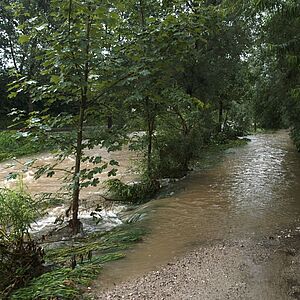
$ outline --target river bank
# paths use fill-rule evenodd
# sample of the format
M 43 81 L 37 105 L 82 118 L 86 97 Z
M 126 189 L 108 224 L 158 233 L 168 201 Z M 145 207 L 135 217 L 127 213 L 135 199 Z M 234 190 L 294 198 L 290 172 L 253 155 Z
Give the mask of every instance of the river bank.
M 251 299 L 255 300 L 262 299 L 283 300 L 300 299 L 300 226 L 292 229 L 277 232 L 273 235 L 262 237 L 249 237 L 244 239 L 211 241 L 209 244 L 201 246 L 182 256 L 175 258 L 157 269 L 140 277 L 132 279 L 105 290 L 101 290 L 97 285 L 91 288 L 91 299 L 195 299 L 199 300 L 222 299 Z

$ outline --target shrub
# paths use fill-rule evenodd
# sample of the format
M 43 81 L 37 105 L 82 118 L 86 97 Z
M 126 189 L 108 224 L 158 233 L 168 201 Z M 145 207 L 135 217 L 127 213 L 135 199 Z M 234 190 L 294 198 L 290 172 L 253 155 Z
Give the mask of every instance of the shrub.
M 136 203 L 140 203 L 144 202 L 150 198 L 153 197 L 160 187 L 158 182 L 154 180 L 146 179 L 140 182 L 132 184 L 128 184 L 124 183 L 118 179 L 112 179 L 107 181 L 108 191 L 111 193 L 113 198 L 117 200 L 131 202 Z
M 300 124 L 298 127 L 294 127 L 292 131 L 291 132 L 291 136 L 296 146 L 298 151 L 300 152 Z
M 14 191 L 7 189 L 0 189 L 0 254 L 1 258 L 0 263 L 0 297 L 5 298 L 15 289 L 26 284 L 31 278 L 41 273 L 42 272 L 43 254 L 43 250 L 32 240 L 28 231 L 32 222 L 36 219 L 37 213 L 32 199 L 26 194 L 22 192 Z
M 0 134 L 0 161 L 2 161 L 14 157 L 20 157 L 20 156 L 32 154 L 48 150 L 54 147 L 48 143 L 43 143 L 31 140 L 30 138 L 26 138 L 19 134 L 13 131 L 2 131 Z
M 154 162 L 155 178 L 180 178 L 186 175 L 186 174 L 189 169 L 189 165 L 192 160 L 198 157 L 200 150 L 205 143 L 205 134 L 203 131 L 196 129 L 197 130 L 192 130 L 187 134 L 175 134 L 168 131 L 161 133 L 156 137 Z

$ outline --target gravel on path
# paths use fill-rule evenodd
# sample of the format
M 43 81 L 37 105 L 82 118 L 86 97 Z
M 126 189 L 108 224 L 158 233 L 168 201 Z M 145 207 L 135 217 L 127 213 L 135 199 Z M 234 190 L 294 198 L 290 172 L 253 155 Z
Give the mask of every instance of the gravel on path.
M 137 278 L 121 283 L 108 290 L 92 290 L 90 295 L 92 299 L 127 299 L 131 300 L 152 299 L 180 299 L 215 300 L 219 299 L 284 300 L 300 299 L 300 229 L 292 231 L 282 232 L 278 235 L 270 236 L 258 239 L 253 237 L 248 239 L 232 241 L 220 241 L 208 246 L 204 246 L 194 250 L 181 257 L 177 258 L 154 271 Z

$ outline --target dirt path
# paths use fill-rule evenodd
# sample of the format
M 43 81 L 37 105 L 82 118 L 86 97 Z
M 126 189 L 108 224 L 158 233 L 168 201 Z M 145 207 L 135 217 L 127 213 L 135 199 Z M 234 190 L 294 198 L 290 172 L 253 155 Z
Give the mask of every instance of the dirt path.
M 156 271 L 146 274 L 139 278 L 130 280 L 105 291 L 100 289 L 96 292 L 92 286 L 92 299 L 195 299 L 199 300 L 222 299 L 277 300 L 300 299 L 300 227 L 292 231 L 287 231 L 260 239 L 252 238 L 235 241 L 220 241 L 197 249 L 161 267 Z

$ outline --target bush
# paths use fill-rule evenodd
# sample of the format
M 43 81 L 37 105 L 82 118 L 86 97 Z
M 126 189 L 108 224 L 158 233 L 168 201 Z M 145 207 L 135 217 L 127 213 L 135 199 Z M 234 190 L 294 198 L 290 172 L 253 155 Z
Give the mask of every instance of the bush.
M 157 137 L 155 147 L 154 166 L 155 178 L 180 178 L 186 175 L 186 174 L 189 169 L 189 165 L 191 161 L 197 158 L 199 154 L 201 149 L 205 143 L 205 132 L 198 129 L 192 130 L 186 135 L 173 133 L 169 131 L 160 133 Z
M 31 198 L 27 195 L 21 192 L 14 191 L 7 189 L 0 189 L 0 254 L 1 258 L 0 263 L 0 298 L 5 298 L 15 289 L 26 284 L 32 277 L 41 274 L 43 267 L 42 268 L 43 258 L 43 250 L 32 240 L 28 231 L 31 223 L 37 218 L 37 212 Z
M 116 200 L 124 201 L 129 202 L 136 203 L 140 203 L 144 202 L 155 195 L 155 193 L 159 190 L 160 186 L 158 182 L 154 180 L 146 179 L 138 183 L 130 184 L 126 184 L 122 182 L 118 179 L 112 179 L 107 181 L 108 190 L 112 195 L 112 197 Z
M 14 157 L 19 157 L 25 155 L 33 154 L 39 152 L 48 150 L 51 146 L 30 140 L 29 138 L 25 138 L 13 131 L 2 131 L 0 134 L 0 161 L 2 161 Z
M 294 127 L 292 131 L 291 132 L 291 136 L 296 146 L 298 151 L 300 152 L 300 124 L 299 127 Z

